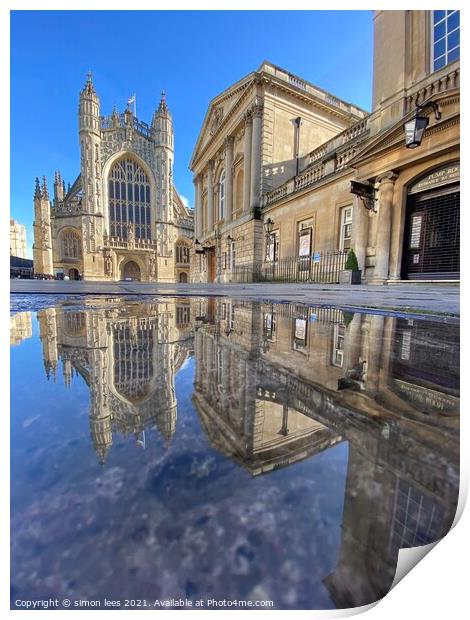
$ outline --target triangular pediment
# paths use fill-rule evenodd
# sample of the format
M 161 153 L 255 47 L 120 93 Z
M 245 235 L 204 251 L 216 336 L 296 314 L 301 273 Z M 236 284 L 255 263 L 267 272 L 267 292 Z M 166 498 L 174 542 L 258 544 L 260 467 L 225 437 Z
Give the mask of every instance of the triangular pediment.
M 202 125 L 191 160 L 190 166 L 192 169 L 205 148 L 214 138 L 219 132 L 231 115 L 231 113 L 249 89 L 255 78 L 255 72 L 252 72 L 211 100 Z

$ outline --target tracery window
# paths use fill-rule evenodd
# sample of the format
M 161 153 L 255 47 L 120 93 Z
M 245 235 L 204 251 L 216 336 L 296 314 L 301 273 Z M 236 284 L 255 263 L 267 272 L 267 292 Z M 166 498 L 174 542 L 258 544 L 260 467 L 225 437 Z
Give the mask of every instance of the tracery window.
M 81 244 L 81 238 L 78 232 L 72 230 L 68 230 L 63 233 L 62 238 L 62 250 L 64 258 L 77 258 L 81 257 L 82 253 Z
M 108 179 L 108 188 L 110 231 L 110 236 L 127 240 L 129 224 L 133 224 L 135 239 L 151 239 L 151 220 L 150 181 L 144 170 L 137 162 L 130 158 L 124 158 L 115 162 L 111 168 Z
M 153 362 L 153 331 L 149 325 L 138 326 L 137 329 L 132 330 L 130 325 L 120 325 L 113 329 L 114 337 L 114 384 L 117 391 L 128 400 L 137 401 L 146 396 L 149 390 L 151 381 L 154 375 Z
M 179 263 L 189 264 L 190 260 L 190 252 L 189 247 L 183 244 L 177 244 L 176 247 L 176 262 Z

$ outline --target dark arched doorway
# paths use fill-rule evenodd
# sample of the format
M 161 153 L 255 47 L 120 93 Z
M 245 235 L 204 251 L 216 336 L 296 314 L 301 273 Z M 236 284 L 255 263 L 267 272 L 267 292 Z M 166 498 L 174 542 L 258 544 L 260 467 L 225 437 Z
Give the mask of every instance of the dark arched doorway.
M 78 269 L 74 268 L 70 268 L 68 273 L 70 281 L 71 280 L 78 280 L 80 279 L 80 275 Z
M 121 280 L 128 280 L 141 281 L 141 272 L 139 267 L 136 262 L 131 260 L 125 263 L 121 269 Z
M 179 282 L 182 283 L 187 283 L 188 281 L 188 277 L 186 272 L 181 272 L 179 275 Z

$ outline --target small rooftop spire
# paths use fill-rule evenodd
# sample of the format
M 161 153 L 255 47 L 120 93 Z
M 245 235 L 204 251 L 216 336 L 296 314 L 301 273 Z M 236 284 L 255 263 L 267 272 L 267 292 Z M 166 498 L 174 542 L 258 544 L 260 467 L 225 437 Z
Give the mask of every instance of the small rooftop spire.
M 82 94 L 92 95 L 96 95 L 92 79 L 92 73 L 90 70 L 87 74 L 87 78 Z
M 41 191 L 41 197 L 44 199 L 49 199 L 49 195 L 47 185 L 46 177 L 44 176 L 43 175 L 43 179 Z
M 161 94 L 161 100 L 158 109 L 158 113 L 168 113 L 168 107 L 166 101 L 166 95 L 165 91 L 162 91 Z
M 41 198 L 41 192 L 39 179 L 40 178 L 36 177 L 35 182 L 35 189 L 34 198 Z

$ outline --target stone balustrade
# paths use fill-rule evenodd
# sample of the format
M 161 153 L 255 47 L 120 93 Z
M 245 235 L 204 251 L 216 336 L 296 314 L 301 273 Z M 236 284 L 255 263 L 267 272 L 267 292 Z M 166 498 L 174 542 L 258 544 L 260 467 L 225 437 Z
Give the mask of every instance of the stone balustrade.
M 104 237 L 104 246 L 109 248 L 126 249 L 155 250 L 156 250 L 157 246 L 156 242 L 152 240 L 144 239 L 135 239 L 131 241 L 115 237 Z
M 323 177 L 325 173 L 325 166 L 321 163 L 319 166 L 312 168 L 307 169 L 306 171 L 298 175 L 294 179 L 294 191 L 298 191 L 315 183 Z
M 421 104 L 429 99 L 434 95 L 456 88 L 460 87 L 460 65 L 449 72 L 446 66 L 447 72 L 436 73 L 435 79 L 427 84 L 425 80 L 413 87 L 413 92 L 409 93 L 405 98 L 404 112 L 406 114 L 414 109 L 417 104 Z

